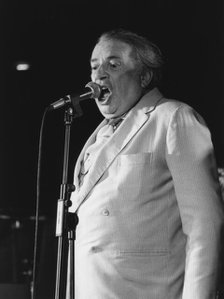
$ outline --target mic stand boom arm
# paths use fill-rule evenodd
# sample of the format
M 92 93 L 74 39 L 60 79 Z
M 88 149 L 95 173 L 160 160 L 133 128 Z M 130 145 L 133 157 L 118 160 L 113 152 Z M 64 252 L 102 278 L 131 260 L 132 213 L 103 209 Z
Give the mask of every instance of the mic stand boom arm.
M 82 115 L 81 107 L 78 104 L 73 107 L 69 106 L 66 109 L 64 118 L 65 126 L 64 149 L 63 170 L 62 183 L 60 187 L 60 197 L 58 200 L 57 208 L 56 229 L 56 237 L 58 237 L 57 265 L 56 276 L 55 299 L 64 299 L 66 294 L 67 272 L 69 268 L 68 286 L 69 284 L 69 298 L 74 299 L 74 251 L 75 227 L 77 223 L 77 219 L 71 219 L 73 214 L 68 212 L 69 206 L 71 206 L 70 195 L 74 191 L 75 187 L 68 183 L 68 166 L 69 158 L 70 136 L 70 132 L 71 126 L 73 119 Z M 74 109 L 76 110 L 76 114 L 74 114 Z M 68 262 L 68 256 L 69 258 L 69 265 Z M 71 224 L 73 220 L 73 224 Z

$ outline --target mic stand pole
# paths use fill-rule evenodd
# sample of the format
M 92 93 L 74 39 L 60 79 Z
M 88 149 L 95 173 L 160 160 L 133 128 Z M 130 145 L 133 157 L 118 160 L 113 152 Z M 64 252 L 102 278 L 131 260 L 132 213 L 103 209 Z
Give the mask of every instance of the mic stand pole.
M 65 299 L 66 293 L 66 279 L 68 267 L 69 267 L 69 293 L 70 299 L 74 299 L 74 243 L 75 227 L 74 222 L 70 232 L 68 229 L 68 224 L 72 222 L 71 218 L 73 214 L 68 212 L 69 205 L 71 207 L 70 194 L 74 191 L 75 187 L 67 182 L 68 180 L 68 167 L 69 157 L 70 135 L 70 131 L 72 122 L 74 118 L 82 115 L 81 107 L 77 104 L 74 108 L 76 108 L 76 115 L 74 115 L 73 107 L 70 106 L 66 108 L 64 119 L 65 123 L 65 132 L 64 149 L 63 172 L 62 183 L 60 187 L 60 197 L 58 200 L 57 208 L 56 231 L 56 237 L 58 237 L 57 265 L 56 276 L 55 299 Z M 68 265 L 68 256 L 70 261 Z

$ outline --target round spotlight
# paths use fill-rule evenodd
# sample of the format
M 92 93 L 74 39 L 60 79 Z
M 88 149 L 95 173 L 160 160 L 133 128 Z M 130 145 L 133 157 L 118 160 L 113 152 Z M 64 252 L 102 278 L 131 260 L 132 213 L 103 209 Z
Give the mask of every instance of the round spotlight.
M 20 62 L 16 63 L 16 70 L 19 71 L 26 71 L 30 69 L 30 64 L 26 62 Z

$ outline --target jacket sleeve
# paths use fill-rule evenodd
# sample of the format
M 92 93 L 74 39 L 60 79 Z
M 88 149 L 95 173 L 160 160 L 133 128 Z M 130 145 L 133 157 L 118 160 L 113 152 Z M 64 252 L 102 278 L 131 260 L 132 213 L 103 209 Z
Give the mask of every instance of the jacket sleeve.
M 181 217 L 183 229 L 187 239 L 185 270 L 185 275 L 182 299 L 215 299 L 217 290 L 218 268 L 220 255 L 221 241 L 221 233 L 223 225 L 223 210 L 220 189 L 210 133 L 202 118 L 193 109 L 186 105 L 178 108 L 173 114 L 168 127 L 166 143 L 166 159 L 174 182 L 174 186 Z

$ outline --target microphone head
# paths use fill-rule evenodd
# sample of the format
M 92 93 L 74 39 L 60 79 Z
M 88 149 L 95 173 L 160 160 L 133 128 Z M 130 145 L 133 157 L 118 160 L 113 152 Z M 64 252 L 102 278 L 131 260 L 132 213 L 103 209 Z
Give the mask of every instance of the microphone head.
M 88 83 L 84 86 L 90 88 L 92 93 L 91 98 L 99 98 L 101 94 L 102 88 L 99 84 L 96 83 L 91 81 L 91 82 Z

